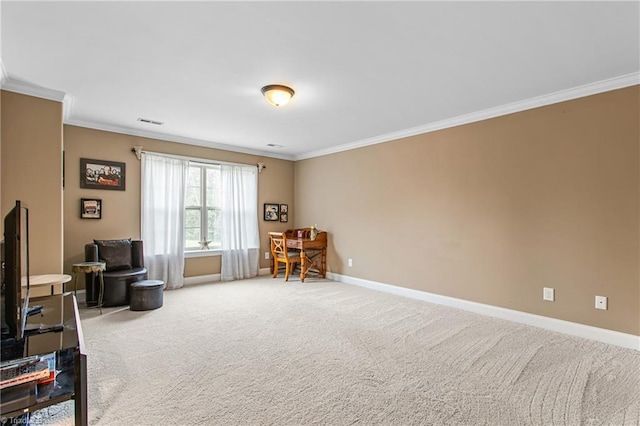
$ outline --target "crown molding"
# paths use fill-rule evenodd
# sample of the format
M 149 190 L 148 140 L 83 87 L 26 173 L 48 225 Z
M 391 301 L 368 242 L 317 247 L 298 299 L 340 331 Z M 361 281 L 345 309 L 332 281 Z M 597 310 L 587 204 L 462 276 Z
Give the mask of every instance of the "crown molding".
M 540 107 L 605 92 L 640 84 L 640 72 L 633 73 L 540 96 L 459 116 L 403 130 L 382 135 L 321 150 L 314 151 L 295 156 L 295 161 L 328 155 L 408 137 L 467 124 Z
M 73 97 L 63 92 L 21 81 L 7 78 L 2 84 L 2 89 L 20 94 L 42 98 L 63 103 L 63 120 L 64 124 L 123 134 L 179 143 L 247 154 L 292 161 L 294 157 L 285 155 L 239 147 L 174 135 L 167 134 L 136 129 L 126 127 L 72 119 L 71 117 L 74 101 Z M 4 72 L 4 68 L 0 68 L 0 72 Z
M 64 123 L 75 126 L 192 145 L 210 148 L 292 161 L 296 161 L 323 156 L 445 129 L 514 113 L 583 97 L 640 84 L 640 73 L 637 72 L 544 95 L 431 123 L 381 135 L 321 150 L 312 151 L 294 156 L 279 154 L 174 135 L 147 131 L 120 126 L 70 119 L 75 99 L 66 93 L 25 82 L 9 78 L 0 59 L 0 89 L 59 102 L 63 102 Z
M 165 141 L 191 145 L 214 149 L 216 149 L 259 156 L 293 161 L 293 157 L 284 155 L 223 144 L 197 139 L 162 133 L 154 132 L 107 124 L 70 119 L 67 119 L 64 124 L 104 131 Z
M 0 60 L 0 87 L 3 87 L 8 78 L 5 67 L 4 66 L 1 59 Z
M 64 92 L 59 91 L 39 86 L 29 83 L 8 78 L 4 68 L 0 60 L 0 85 L 2 89 L 13 92 L 25 95 L 32 96 L 63 103 L 63 120 L 69 119 L 73 110 L 74 98 L 70 95 Z
M 63 123 L 70 119 L 73 109 L 74 102 L 74 98 L 70 95 L 66 94 L 63 101 Z
M 51 89 L 36 85 L 30 83 L 12 79 L 7 77 L 6 81 L 2 85 L 3 90 L 9 91 L 25 95 L 37 97 L 58 102 L 63 102 L 67 93 L 60 91 Z

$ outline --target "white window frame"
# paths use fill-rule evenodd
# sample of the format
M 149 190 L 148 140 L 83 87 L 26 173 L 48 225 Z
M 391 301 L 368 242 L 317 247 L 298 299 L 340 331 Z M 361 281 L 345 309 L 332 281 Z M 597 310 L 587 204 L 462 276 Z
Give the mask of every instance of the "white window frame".
M 160 155 L 168 157 L 179 158 L 188 160 L 190 164 L 206 166 L 220 166 L 224 164 L 241 165 L 246 166 L 247 164 L 227 162 L 194 157 L 148 151 L 143 151 L 141 146 L 137 150 L 134 146 L 134 150 L 138 156 L 141 152 L 148 152 L 152 154 Z M 207 250 L 193 249 L 189 249 L 185 248 L 184 255 L 185 258 L 193 258 L 211 256 L 221 256 L 222 251 L 221 248 L 215 248 Z M 186 228 L 186 220 L 182 225 Z M 186 243 L 186 235 L 185 237 L 185 245 Z M 186 211 L 186 204 L 185 206 L 185 213 Z
M 216 169 L 217 172 L 220 172 L 219 164 L 197 162 L 195 161 L 189 164 L 188 168 L 200 168 L 200 194 L 201 206 L 190 206 L 185 204 L 185 213 L 189 210 L 200 210 L 200 230 L 201 236 L 206 234 L 208 231 L 208 210 L 220 210 L 220 207 L 209 207 L 207 204 L 207 186 L 206 177 L 208 169 Z M 220 255 L 221 249 L 220 245 L 214 246 L 207 250 L 201 250 L 200 247 L 186 247 L 186 222 L 185 220 L 185 257 L 189 258 L 194 257 L 200 257 L 216 255 Z

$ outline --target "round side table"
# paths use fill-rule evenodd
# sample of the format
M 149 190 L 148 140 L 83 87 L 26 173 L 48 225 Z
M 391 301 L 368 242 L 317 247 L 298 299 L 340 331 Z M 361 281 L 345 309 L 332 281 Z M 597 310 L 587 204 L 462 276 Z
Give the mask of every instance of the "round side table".
M 56 287 L 59 286 L 62 293 L 66 292 L 65 291 L 65 283 L 69 282 L 73 278 L 69 275 L 63 274 L 48 274 L 44 275 L 33 275 L 29 277 L 29 284 L 30 288 L 50 286 L 51 288 L 51 295 L 56 294 Z M 26 284 L 23 280 L 22 287 L 26 289 Z
M 104 291 L 104 285 L 103 272 L 106 268 L 106 262 L 83 262 L 79 263 L 73 264 L 72 269 L 75 275 L 74 291 L 77 296 L 77 279 L 79 273 L 92 273 L 97 272 L 99 277 L 100 282 L 100 286 L 98 298 L 98 306 L 101 315 L 102 313 L 102 302 Z

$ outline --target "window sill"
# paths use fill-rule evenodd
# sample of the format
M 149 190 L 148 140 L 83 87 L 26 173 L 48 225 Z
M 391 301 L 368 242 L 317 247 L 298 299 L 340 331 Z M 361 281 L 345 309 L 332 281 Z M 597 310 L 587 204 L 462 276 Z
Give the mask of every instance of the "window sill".
M 201 257 L 220 256 L 221 254 L 221 250 L 217 249 L 213 249 L 209 250 L 197 250 L 185 251 L 184 253 L 184 257 L 187 258 L 197 258 Z

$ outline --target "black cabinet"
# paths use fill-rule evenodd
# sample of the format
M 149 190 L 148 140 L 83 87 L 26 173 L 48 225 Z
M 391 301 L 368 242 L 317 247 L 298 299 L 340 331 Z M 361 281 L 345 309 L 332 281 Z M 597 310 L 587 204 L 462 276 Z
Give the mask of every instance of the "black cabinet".
M 75 405 L 75 425 L 88 425 L 87 400 L 87 357 L 85 349 L 77 302 L 72 292 L 63 294 L 31 299 L 30 306 L 43 305 L 42 315 L 34 315 L 28 318 L 28 326 L 39 326 L 46 328 L 60 324 L 64 324 L 64 331 L 38 334 L 27 337 L 26 344 L 27 356 L 44 355 L 55 353 L 57 375 L 54 381 L 44 384 L 28 383 L 20 389 L 13 389 L 16 394 L 12 405 L 4 398 L 11 394 L 3 393 L 2 410 L 1 415 L 3 419 L 21 416 L 55 404 L 74 399 Z

